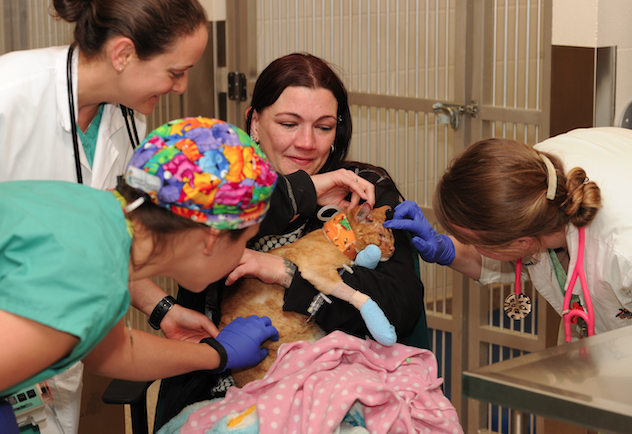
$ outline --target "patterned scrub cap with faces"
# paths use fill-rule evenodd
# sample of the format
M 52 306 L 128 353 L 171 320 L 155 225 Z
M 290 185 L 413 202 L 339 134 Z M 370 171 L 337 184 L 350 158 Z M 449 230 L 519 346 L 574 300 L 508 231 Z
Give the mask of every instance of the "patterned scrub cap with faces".
M 128 185 L 149 196 L 156 205 L 169 209 L 176 214 L 221 230 L 243 228 L 260 222 L 265 216 L 276 181 L 277 175 L 256 143 L 242 130 L 221 120 L 199 117 L 193 117 L 170 121 L 151 132 L 135 151 L 127 168 L 125 177 Z

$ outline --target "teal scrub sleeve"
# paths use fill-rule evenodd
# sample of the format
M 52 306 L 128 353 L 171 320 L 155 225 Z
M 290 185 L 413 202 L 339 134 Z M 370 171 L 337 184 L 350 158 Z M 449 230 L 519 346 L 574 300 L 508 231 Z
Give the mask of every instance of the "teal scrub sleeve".
M 128 289 L 129 259 L 131 241 L 120 204 L 112 194 L 85 186 L 61 181 L 20 181 L 0 183 L 0 291 L 0 309 L 29 319 L 78 337 L 80 341 L 69 355 L 33 378 L 11 388 L 15 390 L 25 384 L 43 380 L 65 369 L 88 354 L 108 333 L 127 311 L 130 301 Z

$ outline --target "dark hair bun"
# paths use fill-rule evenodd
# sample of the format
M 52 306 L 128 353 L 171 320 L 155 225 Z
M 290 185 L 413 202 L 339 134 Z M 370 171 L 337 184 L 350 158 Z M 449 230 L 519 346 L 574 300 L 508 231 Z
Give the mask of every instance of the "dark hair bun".
M 90 0 L 53 0 L 52 6 L 55 10 L 51 13 L 54 17 L 59 18 L 67 22 L 72 23 L 76 22 L 80 19 L 84 12 L 90 4 Z

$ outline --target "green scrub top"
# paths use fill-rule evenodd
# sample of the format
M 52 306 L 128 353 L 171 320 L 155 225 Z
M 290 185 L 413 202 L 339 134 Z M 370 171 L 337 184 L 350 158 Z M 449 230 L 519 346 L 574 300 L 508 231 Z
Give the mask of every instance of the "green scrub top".
M 88 354 L 107 334 L 128 310 L 130 299 L 128 289 L 129 259 L 131 243 L 121 205 L 111 192 L 97 190 L 83 185 L 60 181 L 19 181 L 0 183 L 0 309 L 29 319 L 78 337 L 79 342 L 70 354 L 36 375 L 8 389 L 0 391 L 1 398 L 23 387 L 46 379 L 62 371 Z

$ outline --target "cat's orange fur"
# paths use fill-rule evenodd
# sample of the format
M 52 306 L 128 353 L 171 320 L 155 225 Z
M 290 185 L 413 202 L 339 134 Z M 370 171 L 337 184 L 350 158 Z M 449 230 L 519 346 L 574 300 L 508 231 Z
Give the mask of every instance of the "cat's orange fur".
M 276 358 L 276 352 L 281 344 L 303 340 L 313 342 L 323 336 L 324 332 L 316 324 L 313 320 L 306 324 L 307 316 L 297 313 L 283 311 L 284 288 L 279 285 L 264 283 L 257 279 L 242 279 L 227 290 L 221 307 L 222 313 L 220 329 L 239 316 L 247 317 L 251 315 L 268 316 L 279 332 L 280 337 L 277 342 L 267 341 L 263 345 L 270 350 L 270 355 L 255 367 L 232 371 L 238 388 L 249 382 L 263 377 Z M 333 245 L 320 229 L 306 235 L 295 242 L 270 251 L 269 253 L 286 258 L 296 265 L 303 278 L 307 280 L 320 291 L 329 294 L 336 283 L 343 282 L 337 271 L 345 265 L 352 266 L 352 261 Z M 356 248 L 358 252 L 370 244 L 378 245 L 382 253 L 382 261 L 388 260 L 394 252 L 394 239 L 391 231 L 383 227 L 382 223 L 386 220 L 386 212 L 391 209 L 388 205 L 375 209 L 365 204 L 354 208 L 346 213 L 351 227 L 356 236 Z

